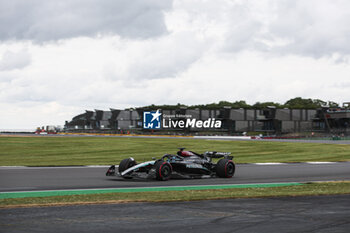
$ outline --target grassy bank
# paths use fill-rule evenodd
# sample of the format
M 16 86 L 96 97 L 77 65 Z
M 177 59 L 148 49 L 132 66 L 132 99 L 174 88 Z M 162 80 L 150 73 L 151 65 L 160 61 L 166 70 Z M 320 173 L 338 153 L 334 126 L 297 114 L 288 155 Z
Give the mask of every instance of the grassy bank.
M 66 205 L 77 204 L 108 203 L 141 202 L 157 202 L 180 201 L 208 200 L 215 199 L 242 198 L 265 197 L 288 196 L 324 195 L 346 194 L 350 194 L 350 181 L 345 182 L 333 182 L 311 183 L 302 185 L 281 187 L 259 188 L 240 188 L 226 189 L 204 190 L 169 191 L 148 192 L 114 193 L 99 194 L 79 195 L 45 197 L 25 198 L 12 198 L 0 200 L 0 207 L 5 208 L 13 207 L 38 206 Z
M 12 137 L 0 136 L 0 166 L 53 166 L 76 165 L 89 165 L 94 164 L 98 165 L 113 164 L 119 163 L 124 158 L 129 157 L 133 157 L 138 161 L 142 161 L 149 160 L 153 157 L 159 157 L 166 153 L 175 153 L 178 147 L 185 147 L 192 151 L 203 152 L 209 150 L 232 152 L 237 163 L 273 162 L 293 162 L 316 161 L 350 161 L 350 145 L 326 144 L 301 143 L 279 142 L 253 141 L 223 141 L 187 139 L 134 138 L 92 137 Z

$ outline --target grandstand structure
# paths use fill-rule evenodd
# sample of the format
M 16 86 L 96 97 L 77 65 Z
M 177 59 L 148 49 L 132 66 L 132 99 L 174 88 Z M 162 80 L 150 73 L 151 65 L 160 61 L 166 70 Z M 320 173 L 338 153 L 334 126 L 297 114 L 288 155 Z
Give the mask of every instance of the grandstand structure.
M 349 103 L 344 103 L 343 107 L 335 108 L 324 107 L 317 109 L 279 109 L 272 106 L 264 109 L 232 109 L 229 107 L 224 107 L 220 109 L 194 109 L 182 107 L 178 109 L 161 111 L 163 115 L 181 116 L 179 118 L 186 116 L 200 120 L 206 120 L 210 118 L 214 118 L 222 122 L 222 127 L 219 129 L 206 129 L 190 128 L 182 129 L 178 128 L 168 129 L 161 129 L 158 131 L 184 131 L 184 133 L 194 133 L 204 131 L 218 131 L 229 134 L 248 132 L 260 132 L 263 134 L 271 134 L 279 135 L 289 133 L 308 132 L 341 133 L 346 135 L 350 134 L 350 112 Z M 126 131 L 137 132 L 141 131 L 145 133 L 151 131 L 143 128 L 143 112 L 152 110 L 143 108 L 122 110 L 116 109 L 111 109 L 107 111 L 99 110 L 91 111 L 87 110 L 83 113 L 76 116 L 70 121 L 66 121 L 65 126 L 65 131 L 72 132 L 87 132 L 91 131 L 98 132 L 115 132 Z

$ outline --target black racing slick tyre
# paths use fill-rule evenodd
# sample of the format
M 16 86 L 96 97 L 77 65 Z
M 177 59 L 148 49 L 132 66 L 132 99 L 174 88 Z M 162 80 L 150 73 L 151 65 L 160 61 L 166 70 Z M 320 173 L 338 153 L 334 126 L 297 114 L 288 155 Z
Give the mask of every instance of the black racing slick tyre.
M 172 172 L 172 167 L 170 163 L 163 161 L 157 161 L 155 165 L 156 179 L 158 180 L 165 181 L 170 179 Z
M 229 178 L 233 177 L 233 176 L 235 172 L 235 165 L 232 160 L 226 159 L 222 159 L 218 161 L 216 168 L 216 173 L 218 177 L 225 178 Z
M 136 161 L 132 158 L 126 158 L 128 159 L 123 159 L 120 163 L 118 169 L 119 173 L 121 173 L 131 167 L 135 165 L 136 165 Z M 127 178 L 126 176 L 125 178 Z

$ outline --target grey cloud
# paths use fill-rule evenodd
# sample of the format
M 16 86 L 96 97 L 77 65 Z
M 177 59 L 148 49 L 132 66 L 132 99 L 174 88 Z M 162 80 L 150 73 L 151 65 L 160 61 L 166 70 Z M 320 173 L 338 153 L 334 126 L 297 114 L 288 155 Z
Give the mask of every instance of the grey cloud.
M 31 63 L 31 57 L 29 53 L 25 50 L 22 50 L 18 52 L 6 51 L 3 55 L 0 61 L 0 71 L 8 71 L 16 69 L 21 69 L 27 66 Z
M 147 80 L 165 78 L 170 78 L 174 77 L 179 73 L 185 70 L 200 58 L 208 45 L 195 39 L 193 35 L 189 33 L 182 33 L 171 36 L 171 38 L 164 38 L 152 42 L 147 50 L 143 51 L 143 54 L 137 59 L 135 59 L 130 63 L 128 71 L 131 79 L 138 80 Z
M 274 48 L 278 51 L 311 56 L 317 58 L 325 56 L 330 56 L 335 53 L 347 56 L 350 55 L 350 44 L 347 42 L 350 37 L 350 28 L 347 24 L 350 20 L 350 14 L 347 12 L 350 6 L 349 1 L 284 1 L 281 3 L 289 3 L 280 5 L 275 13 L 276 18 L 269 26 L 269 33 L 276 38 L 287 39 L 291 42 L 283 46 L 278 46 Z
M 249 20 L 249 21 L 241 23 L 237 25 L 236 24 L 235 30 L 234 32 L 229 34 L 227 38 L 227 40 L 225 48 L 232 52 L 236 52 L 247 49 L 256 48 L 257 48 L 258 45 L 254 39 L 257 35 L 260 30 L 261 26 L 259 22 L 251 20 Z
M 350 82 L 348 81 L 341 81 L 343 82 L 334 83 L 330 85 L 332 88 L 341 89 L 347 89 L 347 91 L 350 87 Z
M 292 54 L 317 58 L 339 54 L 341 57 L 336 62 L 348 60 L 343 57 L 350 55 L 350 44 L 348 43 L 350 36 L 350 28 L 346 22 L 350 22 L 350 15 L 348 10 L 350 7 L 350 2 L 342 0 L 334 1 L 324 1 L 282 0 L 280 1 L 263 1 L 263 7 L 255 2 L 245 2 L 244 5 L 238 4 L 234 4 L 226 8 L 226 16 L 223 20 L 229 23 L 230 28 L 226 36 L 225 45 L 223 49 L 229 52 L 235 52 L 247 50 L 253 50 L 267 52 L 271 54 L 285 55 Z
M 37 42 L 51 41 L 82 36 L 113 35 L 117 34 L 123 37 L 132 38 L 147 38 L 159 36 L 167 32 L 164 22 L 163 12 L 171 8 L 172 4 L 171 0 L 149 0 L 147 1 L 139 0 L 77 0 L 47 1 L 35 0 L 0 1 L 0 40 L 31 40 Z

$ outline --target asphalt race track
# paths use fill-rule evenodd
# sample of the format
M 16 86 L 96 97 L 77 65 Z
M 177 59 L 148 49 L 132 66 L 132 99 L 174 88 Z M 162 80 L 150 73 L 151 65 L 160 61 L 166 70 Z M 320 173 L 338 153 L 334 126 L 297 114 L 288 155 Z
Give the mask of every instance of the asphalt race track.
M 236 165 L 236 172 L 234 177 L 230 179 L 215 178 L 199 179 L 174 179 L 164 182 L 154 180 L 140 179 L 127 180 L 117 177 L 105 177 L 106 167 L 13 167 L 0 167 L 0 192 L 17 191 L 57 190 L 68 189 L 84 189 L 107 188 L 143 187 L 166 186 L 195 185 L 231 184 L 268 183 L 291 182 L 322 181 L 345 180 L 350 180 L 350 162 L 340 162 L 336 163 L 320 163 L 314 164 L 310 163 L 278 164 L 271 165 L 243 164 Z
M 14 233 L 25 232 L 43 232 L 47 233 L 56 232 L 139 232 L 147 233 L 160 232 L 217 232 L 257 232 L 261 233 L 268 232 L 313 232 L 322 233 L 349 232 L 350 226 L 350 195 L 338 195 L 338 196 L 295 197 L 236 199 L 202 201 L 159 203 L 140 203 L 93 205 L 86 205 L 55 207 L 0 209 L 0 232 L 10 232 Z
M 350 228 L 350 195 L 328 196 L 284 197 L 236 199 L 184 202 L 144 203 L 62 206 L 0 209 L 0 232 L 96 232 L 142 232 L 146 233 L 157 232 L 333 232 L 347 232 Z M 228 179 L 175 179 L 164 182 L 143 179 L 125 180 L 121 178 L 105 176 L 106 167 L 0 167 L 0 192 L 16 191 L 110 188 L 192 185 L 268 183 L 342 180 L 350 180 L 350 162 L 339 162 L 335 163 L 305 163 L 283 164 L 241 164 L 237 165 L 235 177 Z

